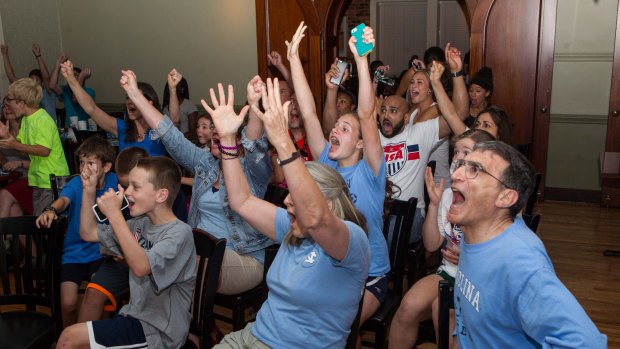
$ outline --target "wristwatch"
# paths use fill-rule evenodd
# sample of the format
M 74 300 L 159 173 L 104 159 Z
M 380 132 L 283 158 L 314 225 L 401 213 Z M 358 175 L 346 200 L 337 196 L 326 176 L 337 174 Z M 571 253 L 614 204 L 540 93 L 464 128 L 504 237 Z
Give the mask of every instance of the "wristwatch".
M 50 205 L 50 206 L 45 207 L 43 210 L 43 212 L 51 211 L 57 216 L 58 216 L 58 212 L 57 211 L 54 207 Z
M 451 76 L 454 78 L 459 77 L 464 75 L 464 74 L 463 70 L 459 70 L 461 71 L 451 73 Z
M 287 164 L 292 162 L 297 159 L 300 158 L 300 154 L 299 151 L 294 151 L 289 158 L 284 160 L 277 159 L 277 164 L 281 166 L 283 166 Z

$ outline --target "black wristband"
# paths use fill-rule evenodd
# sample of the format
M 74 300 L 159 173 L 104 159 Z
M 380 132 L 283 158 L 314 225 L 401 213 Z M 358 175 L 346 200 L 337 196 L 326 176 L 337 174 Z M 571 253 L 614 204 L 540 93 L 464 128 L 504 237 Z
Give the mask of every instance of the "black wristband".
M 454 78 L 459 77 L 464 75 L 464 74 L 463 70 L 459 70 L 461 71 L 451 73 L 452 77 Z
M 40 58 L 42 56 L 40 55 L 35 55 L 36 58 Z
M 280 160 L 278 157 L 277 161 L 278 165 L 283 166 L 290 163 L 299 158 L 300 158 L 300 154 L 299 151 L 294 151 L 289 158 L 284 160 Z

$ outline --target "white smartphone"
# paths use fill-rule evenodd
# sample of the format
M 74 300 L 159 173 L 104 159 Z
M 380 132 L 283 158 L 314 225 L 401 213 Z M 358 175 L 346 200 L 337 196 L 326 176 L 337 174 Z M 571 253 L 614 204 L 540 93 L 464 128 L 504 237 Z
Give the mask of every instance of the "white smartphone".
M 94 211 L 95 216 L 99 222 L 105 222 L 108 218 L 102 213 L 97 204 L 96 204 L 92 207 L 93 213 Z M 123 195 L 123 202 L 121 207 L 121 211 L 122 211 L 128 208 L 129 203 L 127 198 Z M 116 194 L 118 195 L 119 193 L 117 190 Z
M 337 77 L 331 77 L 330 82 L 336 85 L 340 85 L 344 76 L 346 68 L 347 70 L 348 68 L 348 63 L 342 60 L 338 60 L 337 64 L 338 70 L 339 68 L 339 73 Z

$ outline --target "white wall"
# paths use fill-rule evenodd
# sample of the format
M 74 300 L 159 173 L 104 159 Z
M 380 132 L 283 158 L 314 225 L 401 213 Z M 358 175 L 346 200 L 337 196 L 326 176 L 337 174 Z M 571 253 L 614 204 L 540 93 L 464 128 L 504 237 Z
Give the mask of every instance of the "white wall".
M 551 112 L 551 117 L 546 185 L 550 187 L 595 190 L 599 189 L 598 156 L 604 148 L 611 79 L 618 0 L 585 1 L 581 0 L 558 0 Z
M 161 97 L 167 74 L 174 66 L 189 80 L 191 100 L 198 105 L 200 98 L 208 96 L 208 88 L 216 86 L 217 82 L 232 83 L 238 92 L 237 104 L 244 103 L 246 82 L 257 73 L 255 3 L 251 0 L 190 0 L 176 1 L 154 0 L 117 0 L 95 1 L 65 0 L 50 1 L 42 0 L 0 0 L 0 13 L 5 40 L 15 47 L 15 61 L 29 53 L 22 48 L 29 45 L 33 38 L 53 35 L 56 39 L 49 39 L 50 51 L 56 57 L 60 50 L 66 51 L 76 66 L 92 68 L 93 74 L 86 84 L 96 89 L 98 103 L 124 103 L 124 95 L 118 84 L 121 69 L 133 69 L 140 80 L 151 83 Z M 34 13 L 44 12 L 46 16 L 36 16 L 23 25 L 21 19 L 30 17 Z M 51 57 L 47 59 L 50 69 L 55 60 Z

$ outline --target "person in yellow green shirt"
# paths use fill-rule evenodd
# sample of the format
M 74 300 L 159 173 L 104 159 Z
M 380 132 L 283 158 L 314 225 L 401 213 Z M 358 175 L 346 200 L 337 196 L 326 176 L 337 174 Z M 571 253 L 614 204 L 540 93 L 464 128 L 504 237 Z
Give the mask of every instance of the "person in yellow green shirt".
M 23 78 L 12 83 L 9 87 L 6 103 L 11 110 L 19 117 L 23 116 L 20 128 L 16 138 L 9 133 L 8 125 L 0 122 L 0 147 L 19 151 L 28 154 L 30 160 L 28 174 L 28 185 L 33 188 L 33 215 L 40 215 L 53 200 L 49 175 L 53 173 L 58 176 L 69 175 L 69 170 L 57 128 L 51 116 L 43 109 L 39 107 L 42 96 L 42 86 L 30 78 Z M 27 162 L 22 162 L 21 167 L 25 166 Z

